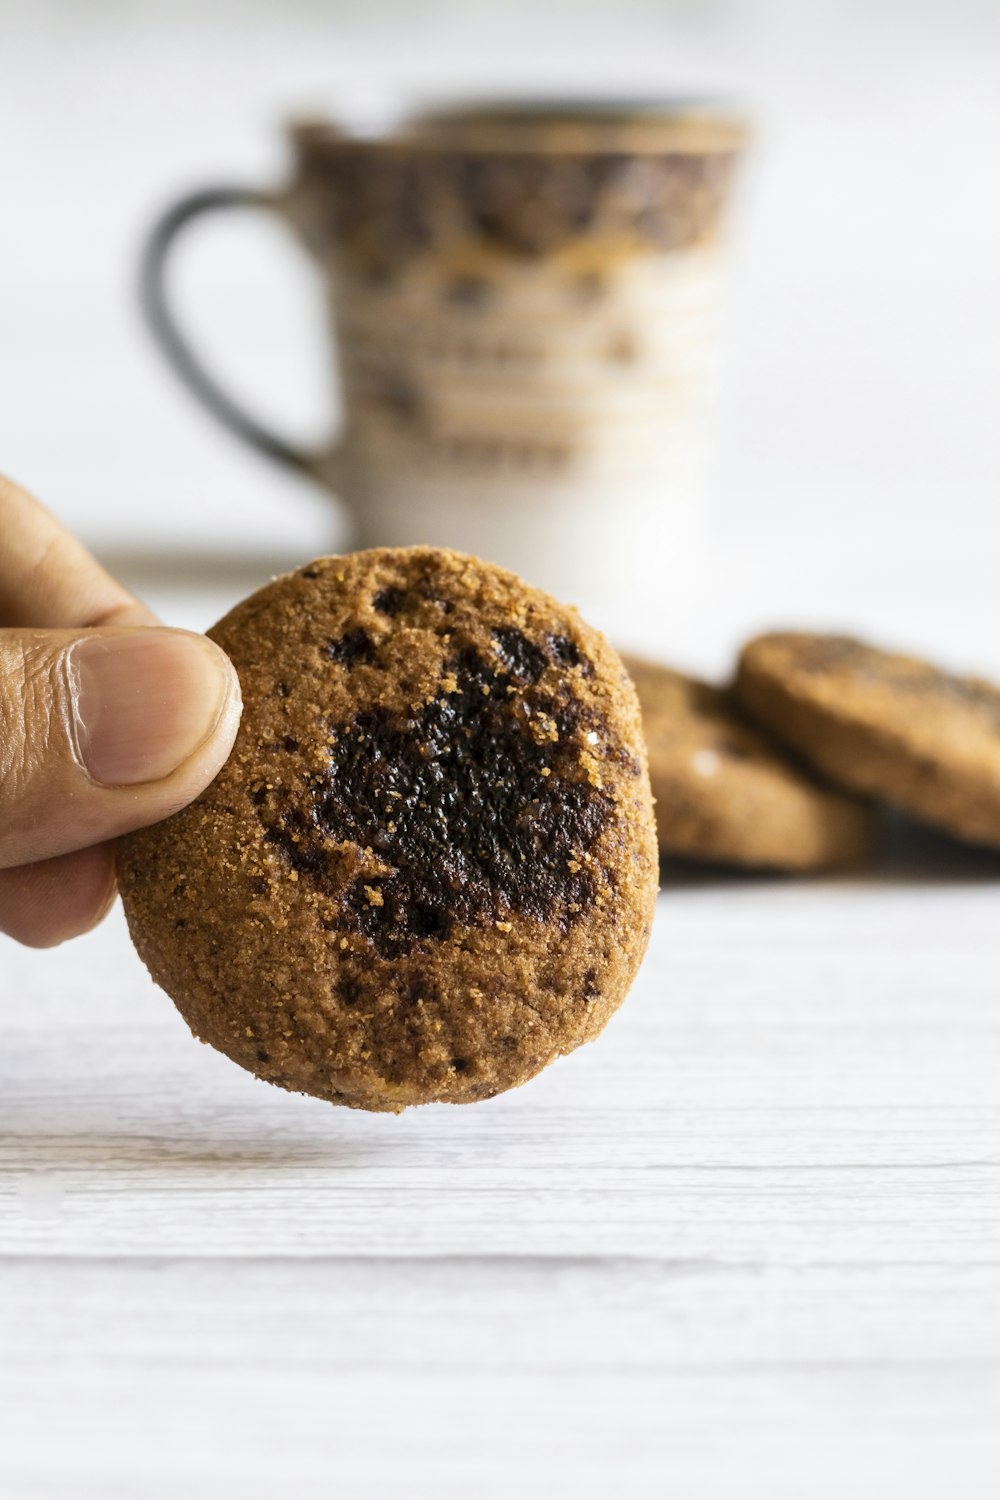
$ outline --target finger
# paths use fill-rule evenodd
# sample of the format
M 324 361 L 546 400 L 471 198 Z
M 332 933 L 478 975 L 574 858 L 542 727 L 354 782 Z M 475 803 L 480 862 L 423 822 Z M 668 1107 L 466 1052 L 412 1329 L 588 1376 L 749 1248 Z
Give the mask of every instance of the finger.
M 153 625 L 155 617 L 95 561 L 78 540 L 67 533 L 47 510 L 12 481 L 0 476 L 0 536 L 4 540 L 0 552 L 0 625 L 73 626 Z
M 106 843 L 17 868 L 0 871 L 0 931 L 29 946 L 50 947 L 91 930 L 111 908 L 115 894 L 115 872 L 113 844 Z
M 235 739 L 241 708 L 238 677 L 224 653 L 205 637 L 183 631 L 152 628 L 140 630 L 66 631 L 0 631 L 0 868 L 31 863 L 110 839 L 133 828 L 160 821 L 193 799 L 221 768 Z

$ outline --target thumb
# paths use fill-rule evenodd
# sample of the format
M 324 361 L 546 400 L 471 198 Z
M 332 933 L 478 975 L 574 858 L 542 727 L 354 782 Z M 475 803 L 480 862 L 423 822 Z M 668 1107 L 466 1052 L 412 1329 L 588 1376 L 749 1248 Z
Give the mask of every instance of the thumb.
M 203 635 L 161 628 L 72 631 L 0 630 L 0 869 L 37 861 L 91 845 L 164 818 L 190 801 L 209 783 L 227 758 L 238 727 L 241 705 L 238 677 L 224 653 Z

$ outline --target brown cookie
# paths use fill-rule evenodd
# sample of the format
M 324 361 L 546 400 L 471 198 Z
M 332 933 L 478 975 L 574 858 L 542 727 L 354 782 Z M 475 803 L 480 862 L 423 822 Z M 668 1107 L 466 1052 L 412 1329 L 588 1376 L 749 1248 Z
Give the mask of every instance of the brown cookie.
M 120 841 L 120 883 L 132 937 L 155 980 L 172 996 L 195 1034 L 268 1082 L 354 1107 L 395 1111 L 416 1103 L 483 1099 L 525 1081 L 557 1056 L 596 1036 L 625 996 L 646 948 L 656 891 L 657 865 L 650 791 L 635 693 L 615 652 L 579 616 L 505 571 L 452 552 L 414 547 L 322 559 L 275 581 L 240 604 L 209 633 L 237 665 L 245 706 L 233 756 L 206 792 L 176 817 Z
M 848 637 L 776 632 L 753 641 L 743 651 L 737 685 L 740 702 L 751 715 L 837 783 L 880 798 L 962 839 L 1000 847 L 1000 689 L 984 680 L 950 675 L 919 659 L 888 653 Z
M 700 860 L 782 870 L 812 870 L 854 864 L 866 858 L 872 843 L 872 813 L 866 805 L 823 786 L 744 720 L 730 693 L 655 664 L 628 657 L 626 663 L 638 691 L 646 740 L 661 852 Z

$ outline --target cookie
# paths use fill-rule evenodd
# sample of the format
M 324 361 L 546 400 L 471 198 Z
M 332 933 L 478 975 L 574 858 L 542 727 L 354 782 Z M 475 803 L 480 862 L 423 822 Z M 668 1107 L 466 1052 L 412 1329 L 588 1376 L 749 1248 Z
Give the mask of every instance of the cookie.
M 884 651 L 845 636 L 776 632 L 753 641 L 743 650 L 737 685 L 740 702 L 751 715 L 838 784 L 883 800 L 961 839 L 1000 848 L 1000 689 L 987 681 L 948 674 L 921 660 Z
M 869 854 L 872 840 L 872 813 L 866 805 L 822 785 L 803 768 L 793 763 L 768 738 L 747 723 L 728 692 L 656 664 L 626 656 L 625 662 L 638 691 L 648 752 L 660 851 L 697 860 L 779 870 L 806 871 L 857 864 Z
M 396 1112 L 412 1104 L 482 1100 L 523 1082 L 558 1056 L 595 1037 L 624 998 L 647 946 L 657 885 L 656 833 L 635 692 L 616 653 L 577 614 L 503 570 L 451 552 L 416 547 L 325 558 L 275 581 L 237 606 L 209 634 L 234 660 L 245 705 L 234 753 L 213 783 L 191 807 L 120 842 L 120 884 L 132 938 L 154 979 L 169 993 L 196 1035 L 270 1083 L 352 1107 Z

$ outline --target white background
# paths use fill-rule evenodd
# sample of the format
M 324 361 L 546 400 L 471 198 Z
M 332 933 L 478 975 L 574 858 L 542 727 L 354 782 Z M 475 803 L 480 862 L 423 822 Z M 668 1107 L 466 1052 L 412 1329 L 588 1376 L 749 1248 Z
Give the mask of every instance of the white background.
M 48 955 L 0 949 L 0 1492 L 9 1497 L 487 1496 L 993 1497 L 1000 1487 L 1000 944 L 994 860 L 901 830 L 871 878 L 799 884 L 672 875 L 636 991 L 603 1039 L 522 1091 L 471 1110 L 428 1109 L 397 1120 L 346 1115 L 266 1089 L 192 1041 L 134 958 L 118 915 L 92 937 Z M 155 360 L 135 313 L 134 268 L 142 231 L 167 197 L 204 180 L 278 181 L 286 164 L 279 123 L 293 107 L 374 110 L 399 93 L 566 89 L 735 95 L 755 110 L 758 139 L 738 214 L 727 386 L 718 434 L 711 559 L 690 615 L 664 649 L 721 673 L 742 635 L 763 623 L 838 623 L 998 674 L 997 584 L 1000 531 L 1000 13 L 994 3 L 758 3 L 392 4 L 0 3 L 0 466 L 34 489 L 174 622 L 204 627 L 252 582 L 337 540 L 331 505 L 243 452 L 196 411 Z M 329 422 L 326 370 L 311 277 L 277 227 L 234 223 L 192 241 L 178 277 L 187 312 L 238 389 L 303 437 Z
M 794 4 L 794 0 L 701 3 L 409 3 L 20 4 L 1 3 L 0 178 L 4 208 L 0 294 L 0 462 L 99 544 L 121 549 L 133 538 L 232 545 L 234 535 L 294 557 L 337 541 L 329 507 L 222 438 L 150 356 L 132 297 L 137 244 L 152 215 L 175 192 L 208 180 L 278 181 L 287 165 L 279 126 L 292 109 L 370 110 L 400 94 L 528 89 L 721 94 L 748 101 L 759 139 L 738 215 L 728 383 L 717 448 L 714 525 L 716 565 L 705 572 L 706 609 L 672 646 L 721 670 L 734 642 L 722 633 L 716 593 L 730 601 L 740 628 L 784 618 L 867 624 L 884 635 L 988 666 L 1000 488 L 1000 291 L 1000 209 L 996 165 L 1000 128 L 1000 10 L 991 2 Z M 313 436 L 329 426 L 326 360 L 311 275 L 279 227 L 236 222 L 205 230 L 183 257 L 177 280 L 192 322 L 237 387 L 290 430 Z

